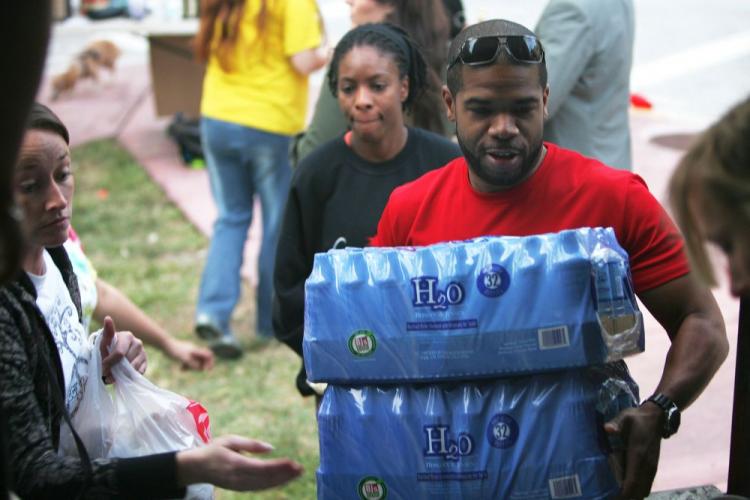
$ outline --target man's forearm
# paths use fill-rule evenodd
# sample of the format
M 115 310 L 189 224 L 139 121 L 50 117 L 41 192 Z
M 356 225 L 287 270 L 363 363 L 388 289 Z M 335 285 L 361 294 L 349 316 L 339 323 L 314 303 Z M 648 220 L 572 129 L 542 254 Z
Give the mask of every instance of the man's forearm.
M 673 337 L 671 346 L 668 352 L 662 377 L 655 391 L 670 397 L 680 409 L 685 409 L 701 394 L 725 359 L 728 352 L 728 343 L 722 318 L 698 313 L 686 317 Z

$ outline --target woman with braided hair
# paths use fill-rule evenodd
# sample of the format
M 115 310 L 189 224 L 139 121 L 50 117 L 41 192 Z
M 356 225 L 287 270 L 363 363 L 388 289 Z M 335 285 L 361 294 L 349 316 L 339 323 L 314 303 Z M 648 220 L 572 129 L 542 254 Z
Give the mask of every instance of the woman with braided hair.
M 315 253 L 342 246 L 366 247 L 370 237 L 374 235 L 380 215 L 393 189 L 445 164 L 461 154 L 457 145 L 436 133 L 406 126 L 404 114 L 419 98 L 427 77 L 427 63 L 413 40 L 401 28 L 386 24 L 364 24 L 348 32 L 335 47 L 328 77 L 329 90 L 336 98 L 351 131 L 324 144 L 302 161 L 294 173 L 279 240 L 274 277 L 275 296 L 273 312 L 276 337 L 302 356 L 304 305 L 304 282 L 311 272 Z M 297 379 L 297 387 L 304 396 L 314 394 L 302 368 Z
M 407 116 L 407 123 L 411 126 L 422 128 L 448 137 L 452 135 L 454 129 L 446 118 L 441 95 L 442 77 L 446 67 L 447 51 L 451 30 L 450 21 L 443 0 L 346 0 L 351 9 L 351 20 L 354 27 L 367 23 L 387 22 L 403 28 L 418 46 L 427 64 L 425 80 L 423 84 L 424 91 L 410 108 L 410 112 Z M 348 124 L 343 115 L 338 109 L 336 98 L 327 87 L 322 86 L 310 123 L 304 133 L 296 138 L 292 153 L 292 161 L 296 164 L 322 144 L 347 132 Z

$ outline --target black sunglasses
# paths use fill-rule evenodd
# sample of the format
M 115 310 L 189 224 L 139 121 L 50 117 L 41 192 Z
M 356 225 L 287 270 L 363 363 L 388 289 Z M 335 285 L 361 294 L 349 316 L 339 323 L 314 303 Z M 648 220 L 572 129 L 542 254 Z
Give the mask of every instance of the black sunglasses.
M 541 43 L 535 36 L 527 35 L 514 35 L 510 36 L 498 36 L 472 37 L 465 40 L 455 59 L 448 66 L 448 70 L 460 61 L 466 65 L 481 65 L 491 63 L 497 58 L 501 47 L 505 47 L 507 53 L 515 62 L 538 64 L 544 60 L 544 53 Z

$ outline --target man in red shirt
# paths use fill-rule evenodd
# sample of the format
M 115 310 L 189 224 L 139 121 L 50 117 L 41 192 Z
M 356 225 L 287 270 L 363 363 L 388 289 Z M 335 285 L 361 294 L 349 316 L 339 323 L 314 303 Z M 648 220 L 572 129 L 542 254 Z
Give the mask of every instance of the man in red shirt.
M 722 316 L 711 293 L 694 279 L 683 251 L 683 241 L 672 222 L 638 175 L 608 167 L 600 162 L 541 140 L 549 91 L 543 49 L 533 32 L 518 24 L 494 19 L 466 28 L 451 43 L 446 87 L 442 90 L 449 118 L 456 123 L 456 134 L 464 156 L 393 191 L 371 244 L 378 246 L 422 245 L 487 235 L 530 235 L 588 226 L 613 227 L 619 242 L 629 254 L 634 285 L 640 299 L 666 331 L 672 342 L 656 392 L 638 408 L 627 410 L 605 425 L 606 432 L 620 434 L 628 445 L 622 498 L 643 498 L 649 493 L 657 467 L 661 439 L 671 436 L 679 426 L 679 413 L 699 396 L 727 355 L 728 347 Z

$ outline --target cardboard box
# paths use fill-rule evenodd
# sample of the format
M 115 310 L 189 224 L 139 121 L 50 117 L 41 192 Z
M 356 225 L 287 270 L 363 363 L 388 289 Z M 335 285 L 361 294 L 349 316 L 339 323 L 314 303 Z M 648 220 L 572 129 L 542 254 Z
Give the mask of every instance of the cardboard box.
M 199 116 L 203 76 L 205 71 L 205 65 L 196 61 L 194 57 L 191 42 L 195 32 L 190 31 L 186 33 L 167 33 L 151 32 L 147 34 L 150 51 L 150 65 L 156 112 L 157 116 L 170 116 L 180 111 L 190 118 Z

